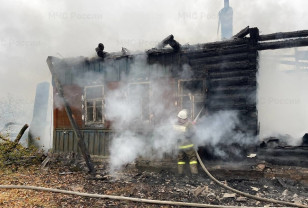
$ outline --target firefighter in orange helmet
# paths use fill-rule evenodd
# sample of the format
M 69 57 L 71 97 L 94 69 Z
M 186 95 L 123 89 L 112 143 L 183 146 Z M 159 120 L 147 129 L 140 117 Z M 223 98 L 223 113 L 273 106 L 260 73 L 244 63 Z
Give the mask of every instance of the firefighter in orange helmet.
M 177 123 L 174 126 L 175 131 L 177 132 L 178 140 L 178 147 L 179 151 L 178 156 L 178 172 L 181 176 L 184 172 L 184 168 L 186 164 L 186 158 L 188 159 L 190 168 L 190 172 L 194 175 L 194 174 L 198 174 L 197 159 L 197 157 L 194 149 L 194 145 L 191 140 L 191 138 L 193 134 L 192 128 L 193 126 L 192 122 L 188 119 L 188 113 L 186 109 L 182 109 L 177 115 L 178 119 Z

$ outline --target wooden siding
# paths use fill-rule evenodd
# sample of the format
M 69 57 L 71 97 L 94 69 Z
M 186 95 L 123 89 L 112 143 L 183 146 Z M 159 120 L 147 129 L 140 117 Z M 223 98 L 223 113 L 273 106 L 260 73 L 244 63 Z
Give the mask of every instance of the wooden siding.
M 88 129 L 90 130 L 81 130 L 83 136 L 87 147 L 91 155 L 109 156 L 109 146 L 111 142 L 113 133 L 115 133 L 114 132 L 110 130 Z M 54 132 L 53 144 L 53 148 L 55 152 L 63 152 L 65 153 L 76 152 L 80 153 L 77 144 L 77 139 L 72 129 L 56 129 Z

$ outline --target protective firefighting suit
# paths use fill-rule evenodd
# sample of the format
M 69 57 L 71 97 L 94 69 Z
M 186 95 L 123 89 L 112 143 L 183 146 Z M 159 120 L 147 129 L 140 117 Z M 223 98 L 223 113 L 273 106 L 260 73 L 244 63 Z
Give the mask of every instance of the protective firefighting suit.
M 188 159 L 191 173 L 194 174 L 198 174 L 197 161 L 197 157 L 195 153 L 194 146 L 194 145 L 191 141 L 191 137 L 193 136 L 192 127 L 193 127 L 191 122 L 189 121 L 188 121 L 183 124 L 179 123 L 177 123 L 174 127 L 175 131 L 177 132 L 178 142 L 178 147 L 179 151 L 178 156 L 178 171 L 179 175 L 184 173 L 184 168 L 186 164 L 186 158 Z

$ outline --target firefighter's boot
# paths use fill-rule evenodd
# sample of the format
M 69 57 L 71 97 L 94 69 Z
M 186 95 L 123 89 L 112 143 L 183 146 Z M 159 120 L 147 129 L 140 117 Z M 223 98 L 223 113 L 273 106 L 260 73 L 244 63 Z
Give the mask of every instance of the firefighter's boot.
M 183 175 L 184 173 L 184 165 L 178 165 L 178 173 L 179 175 Z
M 198 169 L 197 164 L 190 164 L 190 168 L 191 174 L 195 175 L 198 174 Z

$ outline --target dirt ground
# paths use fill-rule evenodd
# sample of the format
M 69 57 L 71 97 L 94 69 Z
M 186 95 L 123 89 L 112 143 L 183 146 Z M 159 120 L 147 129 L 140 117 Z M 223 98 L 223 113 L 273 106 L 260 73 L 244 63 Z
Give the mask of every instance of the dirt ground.
M 203 173 L 196 177 L 186 176 L 180 177 L 173 173 L 166 171 L 154 172 L 144 171 L 140 171 L 132 165 L 127 167 L 112 177 L 108 172 L 108 164 L 106 160 L 97 165 L 98 170 L 96 175 L 92 176 L 87 173 L 85 168 L 70 164 L 65 164 L 58 162 L 54 162 L 49 164 L 43 169 L 37 166 L 21 167 L 11 167 L 0 170 L 0 185 L 7 185 L 9 184 L 38 186 L 83 192 L 133 197 L 149 199 L 201 203 L 217 205 L 246 206 L 256 206 L 260 207 L 269 206 L 277 206 L 279 205 L 269 204 L 246 198 L 230 192 L 220 187 L 214 183 Z M 56 193 L 44 192 L 40 192 L 29 190 L 20 190 L 12 189 L 10 190 L 0 189 L 0 207 L 110 207 L 175 207 L 177 206 L 157 205 L 133 202 L 90 198 Z M 308 187 L 295 180 L 277 177 L 253 179 L 254 180 L 229 178 L 223 182 L 232 187 L 245 192 L 263 197 L 305 204 L 308 205 Z

